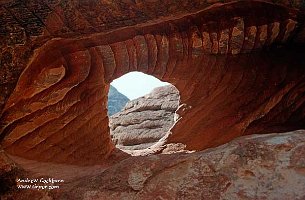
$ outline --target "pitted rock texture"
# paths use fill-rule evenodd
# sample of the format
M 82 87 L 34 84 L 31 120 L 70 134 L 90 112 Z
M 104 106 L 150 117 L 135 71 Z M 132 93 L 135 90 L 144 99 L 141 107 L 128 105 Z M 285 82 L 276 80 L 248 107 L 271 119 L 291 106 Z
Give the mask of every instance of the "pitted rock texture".
M 156 77 L 172 84 L 179 90 L 182 104 L 178 111 L 179 119 L 159 147 L 171 144 L 183 144 L 189 150 L 201 150 L 224 144 L 241 135 L 260 133 L 282 132 L 305 128 L 305 97 L 304 22 L 305 16 L 304 1 L 269 0 L 265 1 L 206 1 L 198 0 L 176 1 L 150 1 L 64 0 L 32 0 L 26 1 L 8 0 L 0 3 L 0 42 L 1 48 L 0 89 L 0 138 L 2 146 L 8 153 L 25 158 L 39 161 L 85 165 L 92 165 L 105 162 L 115 149 L 110 137 L 107 112 L 107 94 L 111 81 L 131 71 L 139 71 Z
M 126 96 L 121 93 L 114 87 L 110 85 L 108 96 L 108 107 L 107 105 L 108 111 L 108 115 L 111 116 L 116 113 L 122 110 L 126 103 L 130 101 Z
M 216 200 L 224 200 L 239 199 L 248 200 L 261 199 L 292 200 L 303 200 L 305 196 L 305 162 L 304 158 L 305 148 L 305 130 L 284 133 L 279 133 L 263 135 L 254 135 L 241 137 L 219 147 L 190 154 L 180 153 L 168 155 L 161 154 L 144 157 L 133 157 L 126 159 L 102 172 L 93 176 L 89 176 L 77 181 L 68 183 L 59 190 L 51 195 L 54 199 L 62 199 L 111 200 L 115 199 L 136 200 L 153 200 L 157 199 L 176 200 L 195 200 L 199 199 Z
M 22 177 L 24 172 L 23 171 L 14 161 L 9 158 L 1 147 L 0 145 L 0 197 L 11 192 L 13 192 L 17 190 L 16 185 L 16 179 Z
M 144 149 L 154 144 L 166 134 L 174 124 L 175 111 L 176 111 L 179 105 L 179 91 L 173 86 L 169 85 L 156 88 L 150 93 L 144 96 L 129 102 L 127 104 L 122 111 L 110 117 L 110 131 L 112 139 L 118 148 L 123 149 Z

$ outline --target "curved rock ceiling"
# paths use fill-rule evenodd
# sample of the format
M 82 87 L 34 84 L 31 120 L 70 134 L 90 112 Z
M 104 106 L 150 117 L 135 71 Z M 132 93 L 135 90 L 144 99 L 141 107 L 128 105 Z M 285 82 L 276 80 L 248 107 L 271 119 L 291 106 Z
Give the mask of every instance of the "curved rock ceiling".
M 179 89 L 183 105 L 178 111 L 180 118 L 172 129 L 159 145 L 163 147 L 170 143 L 181 143 L 191 150 L 200 150 L 226 143 L 236 137 L 247 134 L 279 132 L 305 128 L 305 75 L 304 44 L 305 40 L 304 13 L 302 1 L 296 1 L 292 4 L 282 1 L 271 2 L 253 1 L 226 1 L 226 3 L 212 3 L 208 1 L 164 1 L 162 7 L 159 1 L 114 1 L 114 2 L 90 0 L 58 1 L 54 0 L 32 1 L 23 2 L 6 1 L 1 4 L 1 20 L 0 33 L 4 36 L 0 39 L 1 49 L 1 107 L 2 111 L 0 131 L 3 148 L 11 154 L 34 160 L 78 164 L 95 164 L 101 162 L 109 156 L 114 149 L 110 139 L 106 106 L 108 89 L 111 81 L 130 71 L 140 71 L 171 83 Z

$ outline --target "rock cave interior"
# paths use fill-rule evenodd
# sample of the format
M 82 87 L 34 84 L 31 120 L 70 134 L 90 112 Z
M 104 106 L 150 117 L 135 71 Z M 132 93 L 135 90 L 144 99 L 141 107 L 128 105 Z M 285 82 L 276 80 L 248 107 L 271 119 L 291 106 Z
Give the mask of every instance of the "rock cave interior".
M 4 199 L 104 199 L 304 199 L 305 183 L 305 58 L 305 4 L 303 0 L 228 0 L 224 1 L 196 0 L 37 0 L 22 1 L 17 0 L 0 0 L 0 184 L 6 189 L 0 190 Z M 108 93 L 114 80 L 132 71 L 141 72 L 173 85 L 162 89 L 156 89 L 145 97 L 127 104 L 123 110 L 109 117 Z M 17 190 L 18 178 L 52 177 L 66 180 L 59 190 Z

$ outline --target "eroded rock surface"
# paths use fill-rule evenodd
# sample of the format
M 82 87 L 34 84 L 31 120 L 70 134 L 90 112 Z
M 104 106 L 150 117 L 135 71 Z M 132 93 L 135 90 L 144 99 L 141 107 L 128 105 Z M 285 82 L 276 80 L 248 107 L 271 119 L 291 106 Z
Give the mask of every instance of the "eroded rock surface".
M 175 143 L 184 144 L 188 150 L 201 150 L 227 143 L 236 137 L 248 134 L 263 134 L 275 132 L 285 132 L 305 128 L 305 99 L 304 22 L 305 16 L 304 1 L 271 0 L 265 1 L 248 0 L 218 1 L 187 0 L 183 1 L 161 1 L 145 1 L 45 0 L 41 1 L 33 0 L 26 1 L 10 0 L 1 2 L 0 13 L 0 60 L 0 136 L 1 144 L 8 153 L 28 159 L 46 162 L 85 165 L 103 164 L 113 152 L 115 147 L 111 140 L 107 112 L 107 95 L 111 81 L 131 71 L 138 71 L 148 74 L 175 85 L 180 92 L 181 102 L 185 105 L 178 110 L 180 118 L 160 146 Z
M 143 149 L 152 145 L 165 135 L 174 124 L 174 116 L 179 104 L 179 91 L 174 86 L 168 85 L 170 86 L 163 86 L 155 89 L 150 93 L 144 96 L 129 102 L 127 104 L 122 111 L 110 117 L 110 128 L 112 140 L 121 149 Z
M 126 159 L 104 171 L 91 176 L 84 177 L 80 180 L 72 182 L 62 186 L 60 191 L 49 191 L 53 199 L 73 199 L 112 200 L 116 199 L 135 200 L 153 200 L 158 199 L 175 200 L 173 199 L 190 200 L 204 199 L 211 200 L 228 200 L 235 199 L 252 200 L 261 199 L 292 200 L 303 200 L 305 196 L 305 162 L 304 158 L 305 148 L 305 130 L 274 134 L 245 136 L 234 140 L 227 144 L 211 149 L 194 153 L 180 153 L 168 155 L 161 154 L 144 157 L 133 157 Z
M 0 197 L 10 192 L 15 191 L 17 190 L 16 185 L 17 184 L 16 181 L 17 178 L 22 176 L 23 174 L 23 170 L 18 166 L 16 164 L 13 160 L 11 160 L 0 146 Z
M 183 153 L 130 158 L 110 167 L 105 172 L 81 179 L 57 192 L 51 192 L 55 199 L 198 199 L 304 199 L 304 131 L 282 134 L 281 133 L 305 128 L 305 53 L 304 1 L 270 0 L 263 1 L 249 0 L 218 1 L 186 0 L 181 1 L 161 0 L 152 1 L 64 0 L 5 0 L 0 2 L 0 140 L 5 152 L 26 159 L 43 162 L 83 165 L 94 165 L 105 163 L 118 152 L 110 138 L 107 111 L 107 94 L 111 81 L 131 71 L 143 72 L 175 85 L 179 89 L 182 105 L 178 111 L 179 120 L 159 146 L 171 150 L 181 147 L 199 152 L 192 154 Z M 215 149 L 203 150 L 225 144 L 241 135 L 278 133 L 273 135 L 247 136 Z M 25 196 L 23 190 L 11 198 L 36 199 Z M 126 156 L 120 152 L 121 159 Z

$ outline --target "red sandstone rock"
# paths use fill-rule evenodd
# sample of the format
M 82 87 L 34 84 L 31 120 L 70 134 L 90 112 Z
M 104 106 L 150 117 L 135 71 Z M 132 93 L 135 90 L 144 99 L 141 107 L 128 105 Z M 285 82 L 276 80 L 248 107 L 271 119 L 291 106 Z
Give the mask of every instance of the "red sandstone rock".
M 74 168 L 68 164 L 75 164 L 79 174 L 86 175 L 72 179 L 58 191 L 13 191 L 0 198 L 17 199 L 157 199 L 304 199 L 304 131 L 267 135 L 251 135 L 229 142 L 242 135 L 289 131 L 304 128 L 305 120 L 305 77 L 304 48 L 305 38 L 303 1 L 268 1 L 205 1 L 199 0 L 167 1 L 127 1 L 63 0 L 3 0 L 0 4 L 0 142 L 6 153 L 35 161 L 36 170 L 43 169 L 46 175 L 56 168 L 54 163 L 66 163 L 59 168 L 61 173 L 68 176 L 66 171 Z M 164 154 L 130 158 L 115 148 L 110 138 L 106 106 L 108 88 L 111 81 L 130 71 L 141 71 L 173 84 L 179 89 L 182 105 L 178 112 L 180 118 L 168 134 L 152 148 L 138 154 L 142 155 L 158 152 Z M 7 157 L 1 152 L 0 161 L 1 171 L 10 182 L 15 176 L 7 175 L 12 165 L 7 163 Z M 91 168 L 78 166 L 104 164 L 97 172 Z M 188 150 L 201 150 L 229 143 L 219 147 L 190 154 Z
M 137 70 L 171 83 L 179 89 L 182 103 L 186 105 L 179 110 L 180 119 L 162 144 L 182 143 L 190 150 L 200 150 L 220 145 L 242 135 L 260 133 L 280 132 L 304 128 L 305 91 L 304 82 L 304 13 L 302 1 L 230 1 L 219 3 L 212 1 L 164 1 L 161 7 L 159 1 L 117 1 L 111 4 L 107 1 L 80 0 L 70 1 L 51 0 L 37 1 L 11 1 L 2 2 L 0 10 L 1 80 L 1 108 L 0 126 L 1 142 L 5 150 L 11 154 L 34 160 L 85 165 L 91 165 L 102 162 L 109 157 L 114 149 L 109 132 L 106 105 L 108 87 L 112 80 L 128 72 Z
M 22 176 L 23 173 L 20 167 L 16 165 L 14 161 L 9 158 L 1 147 L 0 145 L 0 197 L 3 196 L 3 195 L 13 191 L 16 191 L 16 178 Z
M 87 176 L 69 181 L 61 186 L 60 190 L 41 193 L 49 199 L 90 199 L 95 200 L 132 199 L 137 200 L 148 199 L 209 199 L 214 200 L 239 199 L 250 200 L 257 199 L 302 200 L 305 196 L 305 164 L 304 160 L 305 146 L 305 131 L 295 131 L 293 132 L 245 136 L 218 147 L 203 151 L 192 153 L 179 153 L 167 155 L 163 154 L 128 158 L 106 169 L 102 168 Z M 23 194 L 32 199 L 38 195 L 37 191 L 22 191 L 12 194 L 15 200 L 23 199 Z M 83 171 L 87 170 L 88 174 L 92 169 L 83 167 Z M 33 170 L 40 171 L 37 165 Z M 61 172 L 65 174 L 64 167 Z
M 305 136 L 304 131 L 289 132 L 291 133 L 246 136 L 235 140 L 227 144 L 214 149 L 188 154 L 157 155 L 145 157 L 135 157 L 127 159 L 107 170 L 101 174 L 78 183 L 76 192 L 70 193 L 69 197 L 73 199 L 77 198 L 84 199 L 166 199 L 209 199 L 213 200 L 222 199 L 273 199 L 284 200 L 303 199 L 305 196 L 305 176 L 304 172 L 305 168 L 304 162 Z

